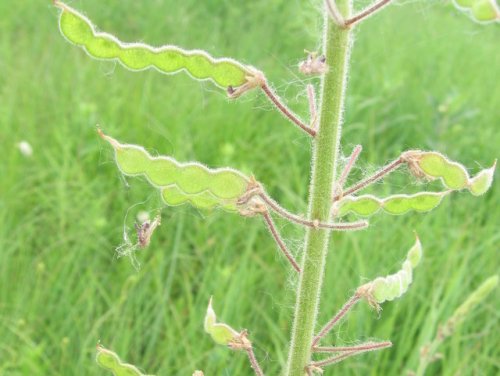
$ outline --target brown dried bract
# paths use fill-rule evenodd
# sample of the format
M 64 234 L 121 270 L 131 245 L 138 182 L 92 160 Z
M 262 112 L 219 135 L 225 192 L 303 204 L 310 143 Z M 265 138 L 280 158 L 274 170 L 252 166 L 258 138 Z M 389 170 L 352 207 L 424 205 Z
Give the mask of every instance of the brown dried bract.
M 139 248 L 143 249 L 148 247 L 150 243 L 152 235 L 155 230 L 161 223 L 161 218 L 158 214 L 152 222 L 148 220 L 139 225 L 140 224 L 135 224 L 135 228 L 137 232 L 138 244 Z
M 373 296 L 373 284 L 374 283 L 370 282 L 368 283 L 363 285 L 359 287 L 356 291 L 356 295 L 366 300 L 369 305 L 379 313 L 382 309 L 379 303 L 378 304 Z
M 425 179 L 429 180 L 430 178 L 421 168 L 419 165 L 420 158 L 422 153 L 420 150 L 411 150 L 406 152 L 401 155 L 401 160 L 406 163 L 410 172 L 415 178 L 420 179 Z
M 316 52 L 311 52 L 305 51 L 309 53 L 308 54 L 307 58 L 299 64 L 299 70 L 302 74 L 309 75 L 317 75 L 326 73 L 328 70 L 328 66 L 326 63 L 326 58 L 324 55 L 320 55 Z
M 233 86 L 227 86 L 227 92 L 228 96 L 232 99 L 236 99 L 248 91 L 253 89 L 257 87 L 261 87 L 265 85 L 266 81 L 265 77 L 262 72 L 257 71 L 253 71 L 248 75 L 246 77 L 246 82 L 242 85 L 238 87 L 234 88 Z
M 238 198 L 237 202 L 238 210 L 241 215 L 249 217 L 264 213 L 268 211 L 267 207 L 265 203 L 259 195 L 263 192 L 261 185 L 257 182 L 255 178 L 252 176 L 249 181 L 245 192 L 242 196 Z
M 247 350 L 251 348 L 252 348 L 252 344 L 250 340 L 248 338 L 248 331 L 246 330 L 242 330 L 239 334 L 232 339 L 228 346 L 233 350 Z

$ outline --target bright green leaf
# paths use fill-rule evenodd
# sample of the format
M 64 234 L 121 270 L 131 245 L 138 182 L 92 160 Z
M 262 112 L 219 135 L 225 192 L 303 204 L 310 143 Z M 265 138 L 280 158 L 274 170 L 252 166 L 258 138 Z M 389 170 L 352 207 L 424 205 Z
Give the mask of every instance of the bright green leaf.
M 356 197 L 348 196 L 336 203 L 336 212 L 338 216 L 343 216 L 349 213 L 353 213 L 357 215 L 367 217 L 375 214 L 381 209 L 388 214 L 399 215 L 404 214 L 410 211 L 425 212 L 432 210 L 440 204 L 447 192 L 423 192 L 412 195 L 395 195 L 382 199 L 376 197 L 372 195 L 364 195 Z
M 101 132 L 101 136 L 113 146 L 118 167 L 123 174 L 130 176 L 145 176 L 152 185 L 161 190 L 163 200 L 168 205 L 174 206 L 189 203 L 197 208 L 210 210 L 219 207 L 231 211 L 236 211 L 236 202 L 246 191 L 249 179 L 239 172 L 228 168 L 210 169 L 198 163 L 181 163 L 169 157 L 152 157 L 144 148 L 134 145 L 122 144 Z
M 142 373 L 134 366 L 130 364 L 123 363 L 120 359 L 117 354 L 111 351 L 106 349 L 100 345 L 98 345 L 97 350 L 96 359 L 97 363 L 100 367 L 109 371 L 115 376 L 147 376 Z
M 189 51 L 170 45 L 156 48 L 140 43 L 125 43 L 110 34 L 96 31 L 90 20 L 77 11 L 59 1 L 54 2 L 61 10 L 59 22 L 61 32 L 68 41 L 83 48 L 89 55 L 97 59 L 110 60 L 116 60 L 129 69 L 137 71 L 153 68 L 162 73 L 169 74 L 185 71 L 193 78 L 199 80 L 210 80 L 217 85 L 226 89 L 239 87 L 248 83 L 249 77 L 253 77 L 258 72 L 253 68 L 243 65 L 232 59 L 225 58 L 219 59 L 214 58 L 204 51 L 196 50 Z

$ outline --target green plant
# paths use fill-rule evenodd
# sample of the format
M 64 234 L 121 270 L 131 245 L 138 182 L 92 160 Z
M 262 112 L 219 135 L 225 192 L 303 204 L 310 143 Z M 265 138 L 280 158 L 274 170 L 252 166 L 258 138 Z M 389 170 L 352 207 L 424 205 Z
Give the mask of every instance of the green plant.
M 467 298 L 454 312 L 450 318 L 442 325 L 438 328 L 436 337 L 429 343 L 422 347 L 420 354 L 420 360 L 416 373 L 411 372 L 411 375 L 420 376 L 424 375 L 429 364 L 439 359 L 440 356 L 437 352 L 438 348 L 446 339 L 452 335 L 455 331 L 479 304 L 481 304 L 498 285 L 498 276 L 492 276 L 484 281 L 477 289 L 470 294 Z
M 61 9 L 60 26 L 62 34 L 72 43 L 83 48 L 90 56 L 98 59 L 115 60 L 131 70 L 154 69 L 167 74 L 184 71 L 197 80 L 209 80 L 226 91 L 230 98 L 235 99 L 253 89 L 260 89 L 283 116 L 311 137 L 313 148 L 313 161 L 308 214 L 305 218 L 289 211 L 274 201 L 257 180 L 232 169 L 210 169 L 198 163 L 181 163 L 169 157 L 154 157 L 141 147 L 122 143 L 100 131 L 101 136 L 113 147 L 117 165 L 124 175 L 145 177 L 160 193 L 165 204 L 172 206 L 188 203 L 200 210 L 211 210 L 218 208 L 248 217 L 261 216 L 280 249 L 299 275 L 299 280 L 290 350 L 285 373 L 294 376 L 322 372 L 325 367 L 355 355 L 392 346 L 391 341 L 369 342 L 347 347 L 319 347 L 320 341 L 350 310 L 358 301 L 365 300 L 379 310 L 382 303 L 400 297 L 407 289 L 413 278 L 413 271 L 421 257 L 420 241 L 410 250 L 400 272 L 362 285 L 335 316 L 315 335 L 317 313 L 327 251 L 332 231 L 361 230 L 369 225 L 363 218 L 376 214 L 381 209 L 388 214 L 403 214 L 411 210 L 424 212 L 434 209 L 450 191 L 467 189 L 474 195 L 483 195 L 491 186 L 495 165 L 470 177 L 465 168 L 436 152 L 408 151 L 375 173 L 346 188 L 345 184 L 361 150 L 360 146 L 355 148 L 345 164 L 341 162 L 339 146 L 340 142 L 353 27 L 390 2 L 383 0 L 352 16 L 352 3 L 348 0 L 334 2 L 326 0 L 323 54 L 311 53 L 299 68 L 302 74 L 320 76 L 320 97 L 317 105 L 314 85 L 306 86 L 310 108 L 310 120 L 305 121 L 295 114 L 275 92 L 263 73 L 253 67 L 228 59 L 216 59 L 202 51 L 189 51 L 171 46 L 155 48 L 139 43 L 126 44 L 109 34 L 97 32 L 88 19 L 58 0 L 54 3 Z M 403 166 L 417 179 L 425 181 L 440 180 L 446 190 L 380 198 L 371 195 L 357 196 L 357 193 Z M 217 343 L 226 345 L 233 349 L 246 351 L 256 375 L 264 374 L 256 360 L 246 331 L 238 332 L 225 324 L 216 322 L 215 314 L 210 303 L 205 321 L 205 329 Z M 304 252 L 299 263 L 288 249 L 273 221 L 272 213 L 306 228 Z M 335 353 L 333 357 L 317 360 L 312 357 L 322 353 Z M 150 237 L 155 226 L 147 222 L 146 238 Z M 342 221 L 348 214 L 353 221 Z M 140 232 L 138 244 L 148 243 L 141 240 Z

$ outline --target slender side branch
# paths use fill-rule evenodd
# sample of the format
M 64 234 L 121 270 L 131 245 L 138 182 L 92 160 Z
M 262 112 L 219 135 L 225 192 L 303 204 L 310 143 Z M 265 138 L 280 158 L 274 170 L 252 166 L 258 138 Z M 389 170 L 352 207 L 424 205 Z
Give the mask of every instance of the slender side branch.
M 339 231 L 357 230 L 365 228 L 369 225 L 367 221 L 361 221 L 346 223 L 328 223 L 320 222 L 316 220 L 308 220 L 302 217 L 295 214 L 291 213 L 287 210 L 281 206 L 264 193 L 260 193 L 259 195 L 264 201 L 274 212 L 282 217 L 291 221 L 308 227 L 315 228 L 331 229 Z
M 306 88 L 307 92 L 308 100 L 309 104 L 310 120 L 310 126 L 313 130 L 316 126 L 317 120 L 317 113 L 316 96 L 315 92 L 314 87 L 312 84 L 308 84 Z
M 319 361 L 314 361 L 310 363 L 310 367 L 319 368 L 333 364 L 337 363 L 349 357 L 361 354 L 368 352 L 390 347 L 392 346 L 392 342 L 388 341 L 386 342 L 382 342 L 380 346 L 376 346 L 370 347 L 366 349 L 355 351 L 348 352 L 338 355 Z
M 316 135 L 316 131 L 307 125 L 301 120 L 300 120 L 298 116 L 289 109 L 274 91 L 273 91 L 266 81 L 261 86 L 263 91 L 266 95 L 282 114 L 287 118 L 293 123 L 299 127 L 304 131 L 310 135 L 314 137 Z
M 331 331 L 332 329 L 351 309 L 361 298 L 361 295 L 356 294 L 351 297 L 335 316 L 326 324 L 314 338 L 312 344 L 312 348 L 314 349 L 321 339 Z
M 335 0 L 325 0 L 327 10 L 329 14 L 332 19 L 337 25 L 341 27 L 345 27 L 345 21 L 343 17 L 337 7 Z
M 359 191 L 376 182 L 395 170 L 403 163 L 405 163 L 404 157 L 400 156 L 399 158 L 385 166 L 373 175 L 369 177 L 364 179 L 352 186 L 348 188 L 340 194 L 336 194 L 333 199 L 334 202 L 339 200 L 343 197 Z
M 255 356 L 253 349 L 253 347 L 250 347 L 246 349 L 246 350 L 251 366 L 257 376 L 264 376 L 264 374 Z
M 263 212 L 262 215 L 271 234 L 275 240 L 280 249 L 284 255 L 288 260 L 296 271 L 300 273 L 301 269 L 293 256 L 289 251 L 286 245 L 280 235 L 269 212 Z
M 363 19 L 372 15 L 388 4 L 391 0 L 379 0 L 354 16 L 344 21 L 344 25 L 347 27 L 351 26 L 355 24 Z
M 316 347 L 312 350 L 317 353 L 326 353 L 349 352 L 370 351 L 391 346 L 393 344 L 389 341 L 382 342 L 369 342 L 354 346 L 338 347 Z
M 342 189 L 346 181 L 349 174 L 357 160 L 358 157 L 362 150 L 362 146 L 361 145 L 357 145 L 353 150 L 345 167 L 336 185 L 337 185 L 338 189 Z

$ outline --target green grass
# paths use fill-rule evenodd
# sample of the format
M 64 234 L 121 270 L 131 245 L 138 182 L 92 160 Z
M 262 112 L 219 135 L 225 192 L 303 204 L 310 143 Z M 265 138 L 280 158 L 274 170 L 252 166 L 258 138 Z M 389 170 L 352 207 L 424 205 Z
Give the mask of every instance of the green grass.
M 109 149 L 95 134 L 96 123 L 119 140 L 145 145 L 149 150 L 172 155 L 179 160 L 197 159 L 213 167 L 229 165 L 255 175 L 284 206 L 304 213 L 309 177 L 309 142 L 306 136 L 285 122 L 260 95 L 251 94 L 232 104 L 214 86 L 194 82 L 184 75 L 164 76 L 154 72 L 131 73 L 114 64 L 93 61 L 63 40 L 57 29 L 57 11 L 46 1 L 4 1 L 0 3 L 0 247 L 0 375 L 104 375 L 94 363 L 95 346 L 98 341 L 149 372 L 160 375 L 190 375 L 194 369 L 203 369 L 206 375 L 251 375 L 245 356 L 214 345 L 203 331 L 203 316 L 211 294 L 218 317 L 237 328 L 248 328 L 256 347 L 256 353 L 268 375 L 276 375 L 285 362 L 296 279 L 280 256 L 261 221 L 218 212 L 206 216 L 184 207 L 163 210 L 163 223 L 148 249 L 137 254 L 143 266 L 137 274 L 126 258 L 116 260 L 114 248 L 122 242 L 122 226 L 127 209 L 138 202 L 148 201 L 130 210 L 129 226 L 138 210 L 154 210 L 160 202 L 143 181 L 129 180 L 128 188 L 115 169 Z M 343 145 L 346 155 L 357 142 L 365 146 L 360 162 L 368 171 L 410 148 L 437 149 L 478 171 L 478 165 L 489 166 L 498 155 L 500 120 L 498 78 L 500 30 L 497 25 L 478 26 L 447 4 L 431 5 L 424 1 L 391 7 L 358 29 L 351 72 Z M 335 235 L 328 260 L 320 319 L 324 323 L 363 280 L 395 271 L 413 241 L 412 229 L 418 232 L 424 246 L 424 261 L 416 271 L 414 285 L 401 300 L 385 304 L 381 317 L 361 304 L 329 339 L 339 344 L 367 338 L 392 339 L 395 347 L 346 361 L 326 374 L 361 375 L 400 375 L 417 365 L 419 348 L 433 337 L 438 323 L 443 322 L 476 286 L 498 270 L 500 196 L 498 185 L 478 200 L 467 193 L 453 195 L 432 214 L 400 217 L 378 216 L 366 232 Z M 231 56 L 262 69 L 295 109 L 305 115 L 307 107 L 296 65 L 306 49 L 312 50 L 320 46 L 315 36 L 322 23 L 315 7 L 319 1 L 164 1 L 82 0 L 70 3 L 90 16 L 100 28 L 119 34 L 125 40 L 141 40 L 152 44 L 173 43 L 189 48 L 205 48 L 215 56 Z M 442 348 L 443 359 L 429 367 L 428 375 L 497 375 L 500 371 L 498 292 L 494 293 Z M 299 254 L 302 230 L 280 222 L 289 245 Z M 24 158 L 15 147 L 20 140 L 28 140 L 34 147 L 33 158 Z M 409 177 L 401 173 L 394 178 L 394 191 L 410 190 Z M 388 193 L 388 187 L 379 185 L 375 191 Z

